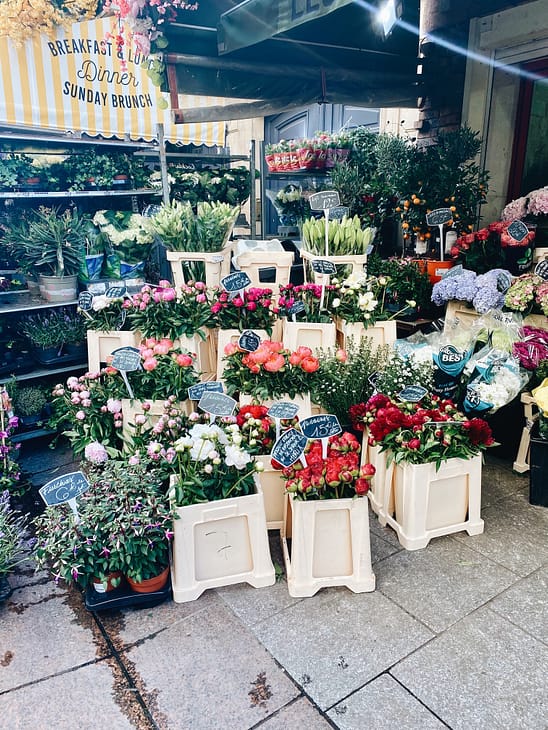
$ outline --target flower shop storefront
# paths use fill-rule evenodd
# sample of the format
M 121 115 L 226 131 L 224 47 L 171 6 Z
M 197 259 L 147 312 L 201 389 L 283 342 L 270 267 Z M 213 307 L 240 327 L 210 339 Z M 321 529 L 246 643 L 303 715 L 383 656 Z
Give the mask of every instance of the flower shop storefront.
M 481 516 L 482 454 L 501 440 L 493 419 L 526 396 L 540 441 L 546 439 L 548 364 L 548 263 L 534 252 L 534 229 L 525 218 L 543 205 L 544 190 L 503 210 L 482 229 L 474 211 L 488 196 L 488 176 L 473 161 L 482 144 L 476 133 L 466 127 L 442 137 L 434 151 L 358 129 L 344 137 L 347 153 L 335 162 L 327 198 L 343 205 L 299 207 L 304 283 L 294 283 L 290 265 L 276 267 L 275 285 L 252 280 L 251 267 L 233 268 L 233 236 L 240 200 L 169 199 L 143 214 L 97 207 L 93 216 L 39 210 L 5 226 L 1 245 L 28 270 L 52 263 L 63 273 L 70 263 L 81 285 L 74 311 L 29 318 L 22 333 L 38 347 L 49 331 L 78 330 L 87 339 L 88 371 L 57 380 L 51 390 L 50 429 L 69 442 L 82 467 L 70 479 L 43 486 L 45 511 L 35 519 L 34 561 L 57 579 L 80 586 L 90 610 L 157 603 L 172 596 L 176 602 L 194 601 L 211 588 L 246 582 L 259 590 L 275 583 L 276 574 L 269 547 L 269 530 L 280 535 L 289 595 L 305 598 L 328 586 L 343 586 L 356 593 L 375 591 L 369 531 L 369 508 L 407 551 L 426 550 L 437 537 L 465 531 L 473 537 L 487 528 Z M 16 393 L 11 385 L 2 390 L 0 431 L 3 485 L 15 492 L 18 484 Z M 99 294 L 82 274 L 87 250 L 96 241 L 105 245 L 114 284 Z M 389 260 L 378 255 L 377 223 L 383 217 L 401 226 L 405 250 Z M 45 227 L 63 233 L 45 261 L 34 236 Z M 149 265 L 152 245 L 164 246 L 169 278 Z M 353 188 L 369 164 L 375 191 Z M 19 519 L 7 504 L 0 516 L 20 534 Z M 14 539 L 4 573 L 15 563 L 21 545 Z M 127 274 L 147 279 L 129 288 Z M 219 181 L 208 179 L 209 191 L 218 190 Z

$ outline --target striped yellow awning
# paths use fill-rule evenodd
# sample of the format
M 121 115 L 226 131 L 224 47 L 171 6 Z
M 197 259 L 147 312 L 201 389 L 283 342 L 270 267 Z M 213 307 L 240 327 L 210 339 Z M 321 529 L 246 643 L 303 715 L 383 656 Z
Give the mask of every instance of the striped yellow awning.
M 180 125 L 173 124 L 170 109 L 160 109 L 158 103 L 163 96 L 149 78 L 140 55 L 130 48 L 125 51 L 125 66 L 116 55 L 115 48 L 106 38 L 113 29 L 111 19 L 103 18 L 74 24 L 67 30 L 59 29 L 54 38 L 38 35 L 17 48 L 7 36 L 0 37 L 0 123 L 66 131 L 83 132 L 89 135 L 151 141 L 157 138 L 159 123 L 164 124 L 164 138 L 171 143 L 225 146 L 225 124 L 221 122 Z M 210 106 L 223 101 L 210 97 L 186 96 L 179 101 L 187 108 L 193 106 Z

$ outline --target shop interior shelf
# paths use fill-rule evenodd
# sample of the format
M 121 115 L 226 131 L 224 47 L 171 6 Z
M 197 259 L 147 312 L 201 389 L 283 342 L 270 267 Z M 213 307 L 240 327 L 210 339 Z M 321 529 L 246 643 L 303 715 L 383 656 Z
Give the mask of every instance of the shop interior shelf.
M 36 369 L 30 371 L 26 373 L 16 374 L 17 381 L 37 379 L 57 374 L 80 370 L 87 370 L 88 366 L 87 362 L 74 362 L 74 361 L 61 367 Z M 8 382 L 13 378 L 11 377 L 0 378 L 0 385 Z

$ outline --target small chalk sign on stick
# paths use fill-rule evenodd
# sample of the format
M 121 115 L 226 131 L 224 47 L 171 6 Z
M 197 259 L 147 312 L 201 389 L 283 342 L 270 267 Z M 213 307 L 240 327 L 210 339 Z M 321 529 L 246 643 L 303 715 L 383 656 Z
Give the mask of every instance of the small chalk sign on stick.
M 89 311 L 92 307 L 93 299 L 93 294 L 88 291 L 84 291 L 79 294 L 78 300 L 78 306 L 81 310 L 85 312 Z
M 39 493 L 44 502 L 48 506 L 53 506 L 67 502 L 73 512 L 75 523 L 78 524 L 80 520 L 78 515 L 76 499 L 89 489 L 89 483 L 82 471 L 76 471 L 55 478 L 49 481 L 39 489 Z
M 298 405 L 294 403 L 283 401 L 279 401 L 271 405 L 266 414 L 275 421 L 276 433 L 276 440 L 280 439 L 281 431 L 281 420 L 290 420 L 295 417 L 299 409 Z
M 233 297 L 237 294 L 243 295 L 243 290 L 251 284 L 251 280 L 249 276 L 246 272 L 239 271 L 230 274 L 222 278 L 220 282 L 224 289 Z
M 284 467 L 288 467 L 300 460 L 304 467 L 307 467 L 304 451 L 308 441 L 307 437 L 295 429 L 291 428 L 284 432 L 275 443 L 271 453 L 272 458 Z
M 507 229 L 507 233 L 512 239 L 518 243 L 520 243 L 528 236 L 529 232 L 528 226 L 520 220 L 516 219 L 510 223 Z
M 340 197 L 338 191 L 332 190 L 328 191 L 320 191 L 309 196 L 308 201 L 311 209 L 317 211 L 335 208 L 340 205 Z
M 131 399 L 135 398 L 127 377 L 127 372 L 129 372 L 141 369 L 141 356 L 138 348 L 128 347 L 120 348 L 113 351 L 112 356 L 111 366 L 120 371 L 121 374 Z
M 294 322 L 296 321 L 296 315 L 306 311 L 305 307 L 304 302 L 300 301 L 295 301 L 291 307 L 287 310 L 289 314 Z
M 427 389 L 419 385 L 410 385 L 401 390 L 398 394 L 398 398 L 403 401 L 413 403 L 418 403 L 427 395 L 428 391 Z
M 321 274 L 328 275 L 332 275 L 336 274 L 336 267 L 334 263 L 330 261 L 323 259 L 313 259 L 312 262 L 312 267 L 315 272 Z
M 534 273 L 538 276 L 545 280 L 548 280 L 548 258 L 538 262 L 534 269 Z
M 450 208 L 439 208 L 432 211 L 426 215 L 426 221 L 428 226 L 442 226 L 452 220 L 453 214 Z
M 340 220 L 346 216 L 347 218 L 349 214 L 349 208 L 346 206 L 336 206 L 329 209 L 329 215 L 330 219 L 335 220 Z
M 237 404 L 235 399 L 220 392 L 208 391 L 203 394 L 198 403 L 198 408 L 209 414 L 211 423 L 213 423 L 216 417 L 231 416 Z
M 261 338 L 258 334 L 251 330 L 245 330 L 240 336 L 238 342 L 238 346 L 243 350 L 250 352 L 254 352 L 258 349 L 261 342 Z
M 206 381 L 208 382 L 199 383 L 188 388 L 188 396 L 190 400 L 199 401 L 206 392 L 214 392 L 223 393 L 224 391 L 223 383 L 219 381 Z
M 125 296 L 127 292 L 127 289 L 125 285 L 118 285 L 116 286 L 112 286 L 107 289 L 105 295 L 107 298 L 111 298 L 113 299 L 117 298 L 121 298 Z
M 319 414 L 304 419 L 300 422 L 300 426 L 304 435 L 311 439 L 320 439 L 322 443 L 322 458 L 327 458 L 328 439 L 342 432 L 340 424 L 337 417 L 331 414 Z

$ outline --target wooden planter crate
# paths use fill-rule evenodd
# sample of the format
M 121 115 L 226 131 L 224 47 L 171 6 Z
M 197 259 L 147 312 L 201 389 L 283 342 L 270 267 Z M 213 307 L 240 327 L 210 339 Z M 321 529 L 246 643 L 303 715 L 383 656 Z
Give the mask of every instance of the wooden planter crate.
M 257 481 L 256 493 L 207 503 L 174 508 L 179 518 L 173 520 L 172 567 L 172 582 L 174 602 L 185 602 L 195 600 L 207 589 L 245 582 L 257 588 L 272 585 L 275 581 L 275 572 L 270 556 L 263 493 L 260 485 Z
M 290 495 L 285 495 L 284 518 L 281 534 L 289 594 L 294 597 L 306 597 L 314 595 L 320 588 L 332 586 L 345 586 L 354 592 L 367 592 L 375 590 L 375 577 L 372 571 L 368 511 L 368 500 L 364 498 L 309 501 L 296 500 Z M 287 542 L 291 537 L 291 549 Z

